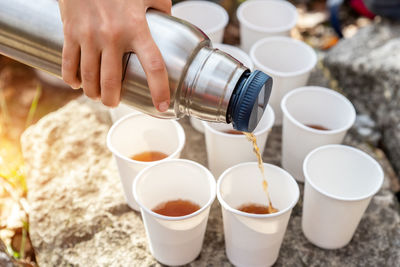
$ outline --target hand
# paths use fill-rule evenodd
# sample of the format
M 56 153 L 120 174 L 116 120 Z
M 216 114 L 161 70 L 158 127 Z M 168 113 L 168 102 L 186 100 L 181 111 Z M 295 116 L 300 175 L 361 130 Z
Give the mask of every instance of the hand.
M 125 52 L 135 52 L 146 74 L 154 105 L 161 112 L 166 111 L 169 105 L 170 95 L 167 71 L 161 54 L 152 37 L 146 20 L 145 13 L 148 8 L 154 8 L 170 15 L 171 0 L 60 0 L 59 5 L 63 22 L 64 42 L 62 57 L 62 76 L 64 81 L 74 88 L 82 87 L 86 95 L 94 100 L 101 97 L 101 101 L 108 106 L 117 106 L 120 100 L 120 96 L 123 65 L 122 59 Z M 77 73 L 80 67 L 80 75 Z

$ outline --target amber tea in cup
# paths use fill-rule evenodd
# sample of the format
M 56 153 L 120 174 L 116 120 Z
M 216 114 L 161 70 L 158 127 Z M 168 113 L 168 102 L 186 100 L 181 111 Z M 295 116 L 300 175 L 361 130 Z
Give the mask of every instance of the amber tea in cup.
M 178 199 L 176 200 L 172 200 L 160 203 L 156 207 L 152 209 L 152 211 L 161 215 L 174 217 L 185 216 L 195 212 L 200 209 L 199 205 L 189 200 Z
M 247 203 L 249 204 L 244 204 L 237 208 L 239 210 L 243 212 L 254 214 L 269 214 L 274 213 L 279 211 L 277 209 L 272 207 L 271 211 L 268 206 L 263 205 L 254 203 Z
M 326 131 L 331 130 L 321 125 L 315 124 L 306 124 L 307 127 L 312 128 L 317 130 L 321 130 Z
M 134 155 L 130 157 L 133 160 L 147 162 L 158 161 L 168 157 L 168 155 L 164 153 L 157 151 L 146 151 Z
M 224 133 L 236 135 L 243 135 L 243 132 L 235 130 L 231 129 L 233 130 L 228 130 L 224 131 Z

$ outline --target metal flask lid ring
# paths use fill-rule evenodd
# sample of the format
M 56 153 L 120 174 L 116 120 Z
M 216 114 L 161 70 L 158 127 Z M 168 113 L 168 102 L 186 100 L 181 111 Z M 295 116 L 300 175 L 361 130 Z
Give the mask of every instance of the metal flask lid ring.
M 261 118 L 268 103 L 272 88 L 272 78 L 266 74 L 258 70 L 251 73 L 247 72 L 244 73 L 237 85 L 230 101 L 230 116 L 234 129 L 246 132 L 253 132 Z

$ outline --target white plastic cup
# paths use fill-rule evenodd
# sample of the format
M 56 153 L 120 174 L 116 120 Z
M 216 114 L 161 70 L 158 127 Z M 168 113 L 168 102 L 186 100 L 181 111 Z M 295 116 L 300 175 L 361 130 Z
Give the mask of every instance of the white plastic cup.
M 109 111 L 113 124 L 121 118 L 129 114 L 138 114 L 142 113 L 133 108 L 123 103 L 120 103 L 117 107 L 113 108 L 110 108 Z
M 108 149 L 112 152 L 117 164 L 122 185 L 127 203 L 130 208 L 139 211 L 139 207 L 132 194 L 132 183 L 138 173 L 143 169 L 148 166 L 175 158 L 179 158 L 185 143 L 185 134 L 183 128 L 178 122 L 171 120 L 157 119 L 144 114 L 131 114 L 122 118 L 115 123 L 108 132 L 107 141 Z M 133 160 L 129 157 L 146 151 L 158 151 L 167 154 L 168 157 L 159 161 L 147 162 Z
M 163 264 L 173 266 L 187 264 L 192 261 L 200 254 L 206 228 L 210 207 L 214 200 L 216 195 L 216 186 L 215 179 L 209 171 L 201 165 L 192 161 L 186 160 L 168 160 L 149 167 L 140 172 L 134 182 L 133 186 L 133 190 L 135 198 L 140 207 L 141 212 L 149 243 L 151 253 L 157 260 Z M 189 200 L 201 206 L 200 210 L 185 216 L 175 217 L 171 217 L 158 214 L 151 210 L 161 203 L 177 199 Z
M 254 68 L 254 65 L 249 55 L 239 48 L 231 45 L 230 45 L 218 43 L 214 44 L 214 48 L 216 48 L 231 55 L 233 57 L 239 61 L 251 70 L 255 69 Z M 193 117 L 190 117 L 190 121 L 192 126 L 198 131 L 202 133 L 204 133 L 204 127 L 201 120 L 197 119 Z
M 172 6 L 172 11 L 171 9 L 172 16 L 185 20 L 191 23 L 196 26 L 204 32 L 210 39 L 214 43 L 221 43 L 223 39 L 224 30 L 227 25 L 229 20 L 229 16 L 225 9 L 221 6 L 215 3 L 207 1 L 183 1 Z
M 290 30 L 296 26 L 298 16 L 296 8 L 290 2 L 279 0 L 249 0 L 242 3 L 237 10 L 237 15 L 240 25 L 241 47 L 244 51 L 249 52 L 252 45 L 262 38 L 273 36 L 290 36 Z
M 269 164 L 264 163 L 264 167 L 267 180 L 269 187 L 269 192 L 273 206 L 279 210 L 277 213 L 267 214 L 252 214 L 239 211 L 237 208 L 244 204 L 253 203 L 267 205 L 267 198 L 262 186 L 261 173 L 256 162 L 238 164 L 237 165 L 225 171 L 218 180 L 217 185 L 217 196 L 222 208 L 223 221 L 226 253 L 230 262 L 236 266 L 270 266 L 274 264 L 278 257 L 283 238 L 285 233 L 292 209 L 296 204 L 299 198 L 299 189 L 297 184 L 291 175 L 279 167 Z
M 293 89 L 306 85 L 311 71 L 315 66 L 317 62 L 317 58 L 316 54 L 312 48 L 303 42 L 286 37 L 270 37 L 258 41 L 251 49 L 250 55 L 255 65 L 255 68 L 264 72 L 271 76 L 273 79 L 273 86 L 269 103 L 272 107 L 276 115 L 275 125 L 282 125 L 282 113 L 280 109 L 280 103 L 284 95 Z
M 346 246 L 351 240 L 364 212 L 374 194 L 378 192 L 382 185 L 384 178 L 384 174 L 379 164 L 371 157 L 362 151 L 349 146 L 339 145 L 326 145 L 318 148 L 312 151 L 306 158 L 304 162 L 305 187 L 303 207 L 302 226 L 303 232 L 308 240 L 312 243 L 322 248 L 329 249 L 336 249 Z
M 239 163 L 253 161 L 257 161 L 257 158 L 254 152 L 252 143 L 247 139 L 245 135 L 238 135 L 226 133 L 223 131 L 232 130 L 232 125 L 217 123 L 202 122 L 205 128 L 205 138 L 208 162 L 208 166 L 212 173 L 217 177 L 225 170 L 230 167 Z M 274 113 L 271 107 L 268 105 L 257 127 L 253 132 L 257 139 L 257 144 L 262 155 L 264 150 L 268 135 L 273 125 L 274 119 Z
M 282 134 L 282 167 L 294 176 L 297 181 L 304 182 L 304 176 L 302 167 L 304 159 L 309 152 L 318 147 L 324 145 L 341 143 L 347 131 L 353 124 L 356 117 L 356 113 L 354 108 L 350 101 L 342 95 L 330 89 L 316 86 L 310 86 L 296 89 L 285 95 L 282 101 L 281 106 L 284 116 Z M 320 125 L 330 130 L 319 130 L 308 127 L 305 125 Z

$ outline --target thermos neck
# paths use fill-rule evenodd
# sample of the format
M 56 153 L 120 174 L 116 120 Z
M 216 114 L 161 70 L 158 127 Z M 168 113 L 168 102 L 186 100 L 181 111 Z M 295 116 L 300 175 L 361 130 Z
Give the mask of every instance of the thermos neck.
M 186 76 L 181 87 L 180 103 L 181 113 L 196 117 L 204 120 L 217 122 L 232 123 L 234 128 L 241 131 L 252 132 L 258 124 L 266 108 L 271 93 L 272 85 L 272 78 L 259 70 L 252 72 L 238 61 L 222 51 L 208 47 L 202 47 L 191 63 Z
M 209 121 L 229 123 L 228 116 L 228 109 L 230 100 L 233 92 L 237 84 L 244 72 L 248 71 L 248 69 L 229 55 L 219 50 L 208 47 L 202 47 L 196 55 L 188 68 L 186 76 L 181 85 L 180 96 L 180 111 L 185 114 Z

